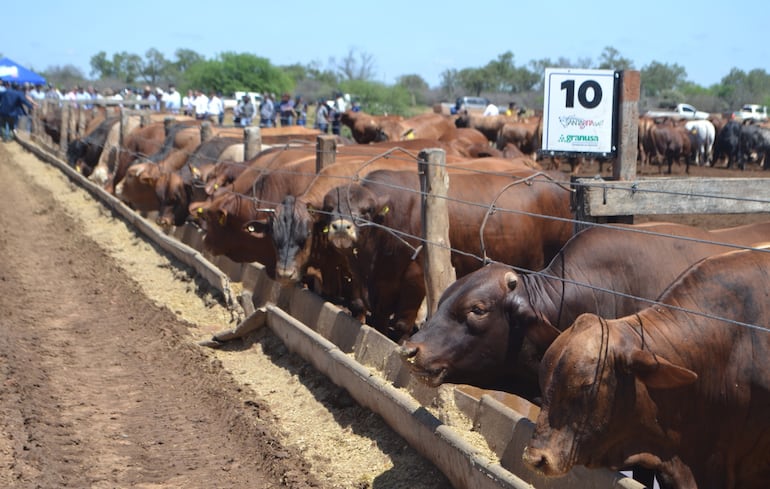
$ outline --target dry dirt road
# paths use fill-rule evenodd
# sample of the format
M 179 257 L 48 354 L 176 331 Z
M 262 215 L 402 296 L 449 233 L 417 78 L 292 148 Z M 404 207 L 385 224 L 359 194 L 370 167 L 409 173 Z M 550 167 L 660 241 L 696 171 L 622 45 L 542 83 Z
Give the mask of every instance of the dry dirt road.
M 232 316 L 185 274 L 75 185 L 14 143 L 0 144 L 0 165 L 4 186 L 0 227 L 0 487 L 15 488 L 309 488 L 449 488 L 447 480 L 372 413 L 357 406 L 349 396 L 290 353 L 267 331 L 259 338 L 218 352 L 197 346 L 197 342 L 234 325 Z

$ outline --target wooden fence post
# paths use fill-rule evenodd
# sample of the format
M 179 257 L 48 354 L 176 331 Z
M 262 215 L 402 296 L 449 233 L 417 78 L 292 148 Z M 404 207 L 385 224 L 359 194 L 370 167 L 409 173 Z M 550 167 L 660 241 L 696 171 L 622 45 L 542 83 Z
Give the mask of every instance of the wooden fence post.
M 336 137 L 333 135 L 319 135 L 316 139 L 316 174 L 324 168 L 332 164 L 336 161 Z
M 640 72 L 633 70 L 619 71 L 621 84 L 618 123 L 619 129 L 618 136 L 617 161 L 613 168 L 613 179 L 618 180 L 632 180 L 636 178 L 636 168 L 638 152 L 638 134 L 640 87 Z
M 68 130 L 69 130 L 70 120 L 71 105 L 68 103 L 63 103 L 61 107 L 60 137 L 59 145 L 60 155 L 66 156 L 67 152 Z
M 613 180 L 636 180 L 636 169 L 638 150 L 638 127 L 639 117 L 638 104 L 640 96 L 640 72 L 633 70 L 618 71 L 620 84 L 617 120 L 618 133 L 616 162 L 613 166 Z M 572 196 L 572 206 L 575 210 L 575 232 L 578 232 L 591 225 L 586 223 L 618 223 L 633 224 L 633 215 L 595 217 L 590 215 L 590 210 L 586 207 L 588 188 L 582 184 L 572 185 L 575 191 Z M 572 182 L 579 182 L 573 176 Z
M 248 161 L 256 157 L 256 156 L 261 150 L 261 129 L 257 126 L 244 127 L 244 161 Z
M 115 159 L 115 163 L 116 167 L 120 159 L 120 155 L 121 151 L 125 151 L 125 146 L 129 133 L 130 124 L 129 121 L 130 115 L 130 111 L 122 106 L 118 108 L 120 118 L 119 122 L 120 126 L 119 131 L 119 145 L 118 143 Z
M 427 318 L 431 317 L 436 311 L 438 302 L 442 293 L 456 278 L 456 273 L 451 264 L 451 244 L 449 240 L 449 226 L 447 198 L 449 183 L 449 176 L 446 169 L 446 152 L 441 149 L 427 149 L 420 152 L 418 158 L 418 171 L 420 178 L 422 205 L 421 209 L 422 219 L 422 231 L 425 242 L 423 249 L 424 257 L 424 274 L 426 289 Z
M 203 121 L 200 128 L 201 139 L 201 143 L 205 142 L 209 140 L 214 137 L 212 126 L 209 121 Z
M 151 124 L 152 119 L 151 118 L 151 114 L 148 110 L 144 110 L 142 111 L 141 112 L 140 121 L 140 125 L 141 127 L 145 127 Z
M 174 123 L 177 120 L 173 117 L 164 117 L 164 134 L 167 138 L 168 137 L 171 127 Z

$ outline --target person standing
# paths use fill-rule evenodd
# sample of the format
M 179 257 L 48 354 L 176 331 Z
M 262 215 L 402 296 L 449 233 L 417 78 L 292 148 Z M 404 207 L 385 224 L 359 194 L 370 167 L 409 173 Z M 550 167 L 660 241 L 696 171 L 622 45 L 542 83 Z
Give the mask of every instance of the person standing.
M 247 127 L 251 125 L 254 115 L 256 111 L 254 104 L 251 100 L 249 94 L 244 94 L 241 100 L 236 108 L 236 112 L 238 116 L 240 127 Z
M 273 127 L 274 123 L 275 113 L 275 108 L 270 93 L 265 93 L 262 103 L 260 106 L 260 127 Z
M 208 106 L 208 97 L 200 90 L 196 90 L 196 96 L 193 102 L 195 118 L 198 120 L 203 120 L 206 118 Z
M 165 107 L 166 112 L 173 114 L 178 114 L 180 110 L 181 106 L 181 95 L 176 89 L 175 85 L 171 84 L 173 85 L 169 85 L 168 90 L 163 96 L 163 100 Z
M 280 122 L 282 127 L 293 125 L 294 120 L 295 116 L 295 112 L 294 101 L 290 97 L 289 93 L 284 93 L 281 97 L 281 101 L 279 105 L 280 118 Z
M 296 115 L 296 125 L 301 126 L 306 126 L 307 120 L 307 111 L 308 105 L 299 95 L 295 99 L 295 106 L 294 104 Z
M 194 104 L 195 96 L 193 90 L 188 90 L 186 95 L 182 98 L 182 102 L 183 114 L 189 116 L 193 116 L 195 111 Z
M 4 141 L 10 141 L 16 132 L 19 117 L 28 113 L 27 109 L 31 110 L 38 105 L 28 99 L 24 92 L 20 91 L 17 85 L 5 80 L 4 84 L 5 90 L 0 93 L 0 129 Z
M 323 133 L 327 133 L 329 124 L 329 107 L 322 99 L 317 102 L 314 127 Z
M 221 98 L 219 93 L 212 90 L 210 93 L 210 97 L 208 101 L 207 112 L 207 116 L 211 122 L 220 126 L 222 125 L 224 116 L 224 106 Z

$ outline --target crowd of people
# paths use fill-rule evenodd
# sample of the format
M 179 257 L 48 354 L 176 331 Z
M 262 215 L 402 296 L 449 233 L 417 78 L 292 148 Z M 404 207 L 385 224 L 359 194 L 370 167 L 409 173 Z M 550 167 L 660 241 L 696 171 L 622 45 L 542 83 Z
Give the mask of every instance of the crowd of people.
M 65 90 L 60 90 L 53 85 L 13 85 L 9 83 L 0 89 L 2 93 L 9 92 L 9 96 L 1 99 L 4 105 L 0 105 L 0 115 L 11 131 L 17 128 L 19 117 L 27 114 L 44 99 L 80 101 L 85 101 L 84 107 L 90 108 L 94 105 L 86 102 L 100 100 L 120 100 L 122 106 L 168 112 L 172 114 L 183 114 L 221 126 L 224 122 L 226 109 L 222 93 L 216 90 L 188 90 L 185 95 L 180 94 L 172 83 L 166 90 L 145 85 L 142 90 L 127 87 L 119 90 L 105 89 L 98 91 L 92 86 L 77 85 Z M 278 97 L 271 93 L 264 93 L 259 100 L 253 100 L 249 94 L 244 94 L 236 103 L 233 109 L 233 125 L 245 127 L 257 124 L 261 127 L 304 126 L 308 124 L 308 103 L 300 96 L 293 97 L 287 92 Z M 315 105 L 313 127 L 325 133 L 340 134 L 341 127 L 340 116 L 349 108 L 355 111 L 361 110 L 359 103 L 352 103 L 349 95 L 337 91 L 331 99 L 319 99 Z M 138 101 L 145 101 L 140 104 L 131 104 Z

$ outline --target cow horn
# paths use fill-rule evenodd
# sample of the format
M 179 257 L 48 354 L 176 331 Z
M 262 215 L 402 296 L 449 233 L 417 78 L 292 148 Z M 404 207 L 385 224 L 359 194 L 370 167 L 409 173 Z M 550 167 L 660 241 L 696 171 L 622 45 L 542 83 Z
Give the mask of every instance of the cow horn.
M 510 291 L 516 290 L 515 289 L 518 283 L 518 278 L 517 274 L 511 271 L 507 272 L 506 273 L 504 279 Z

